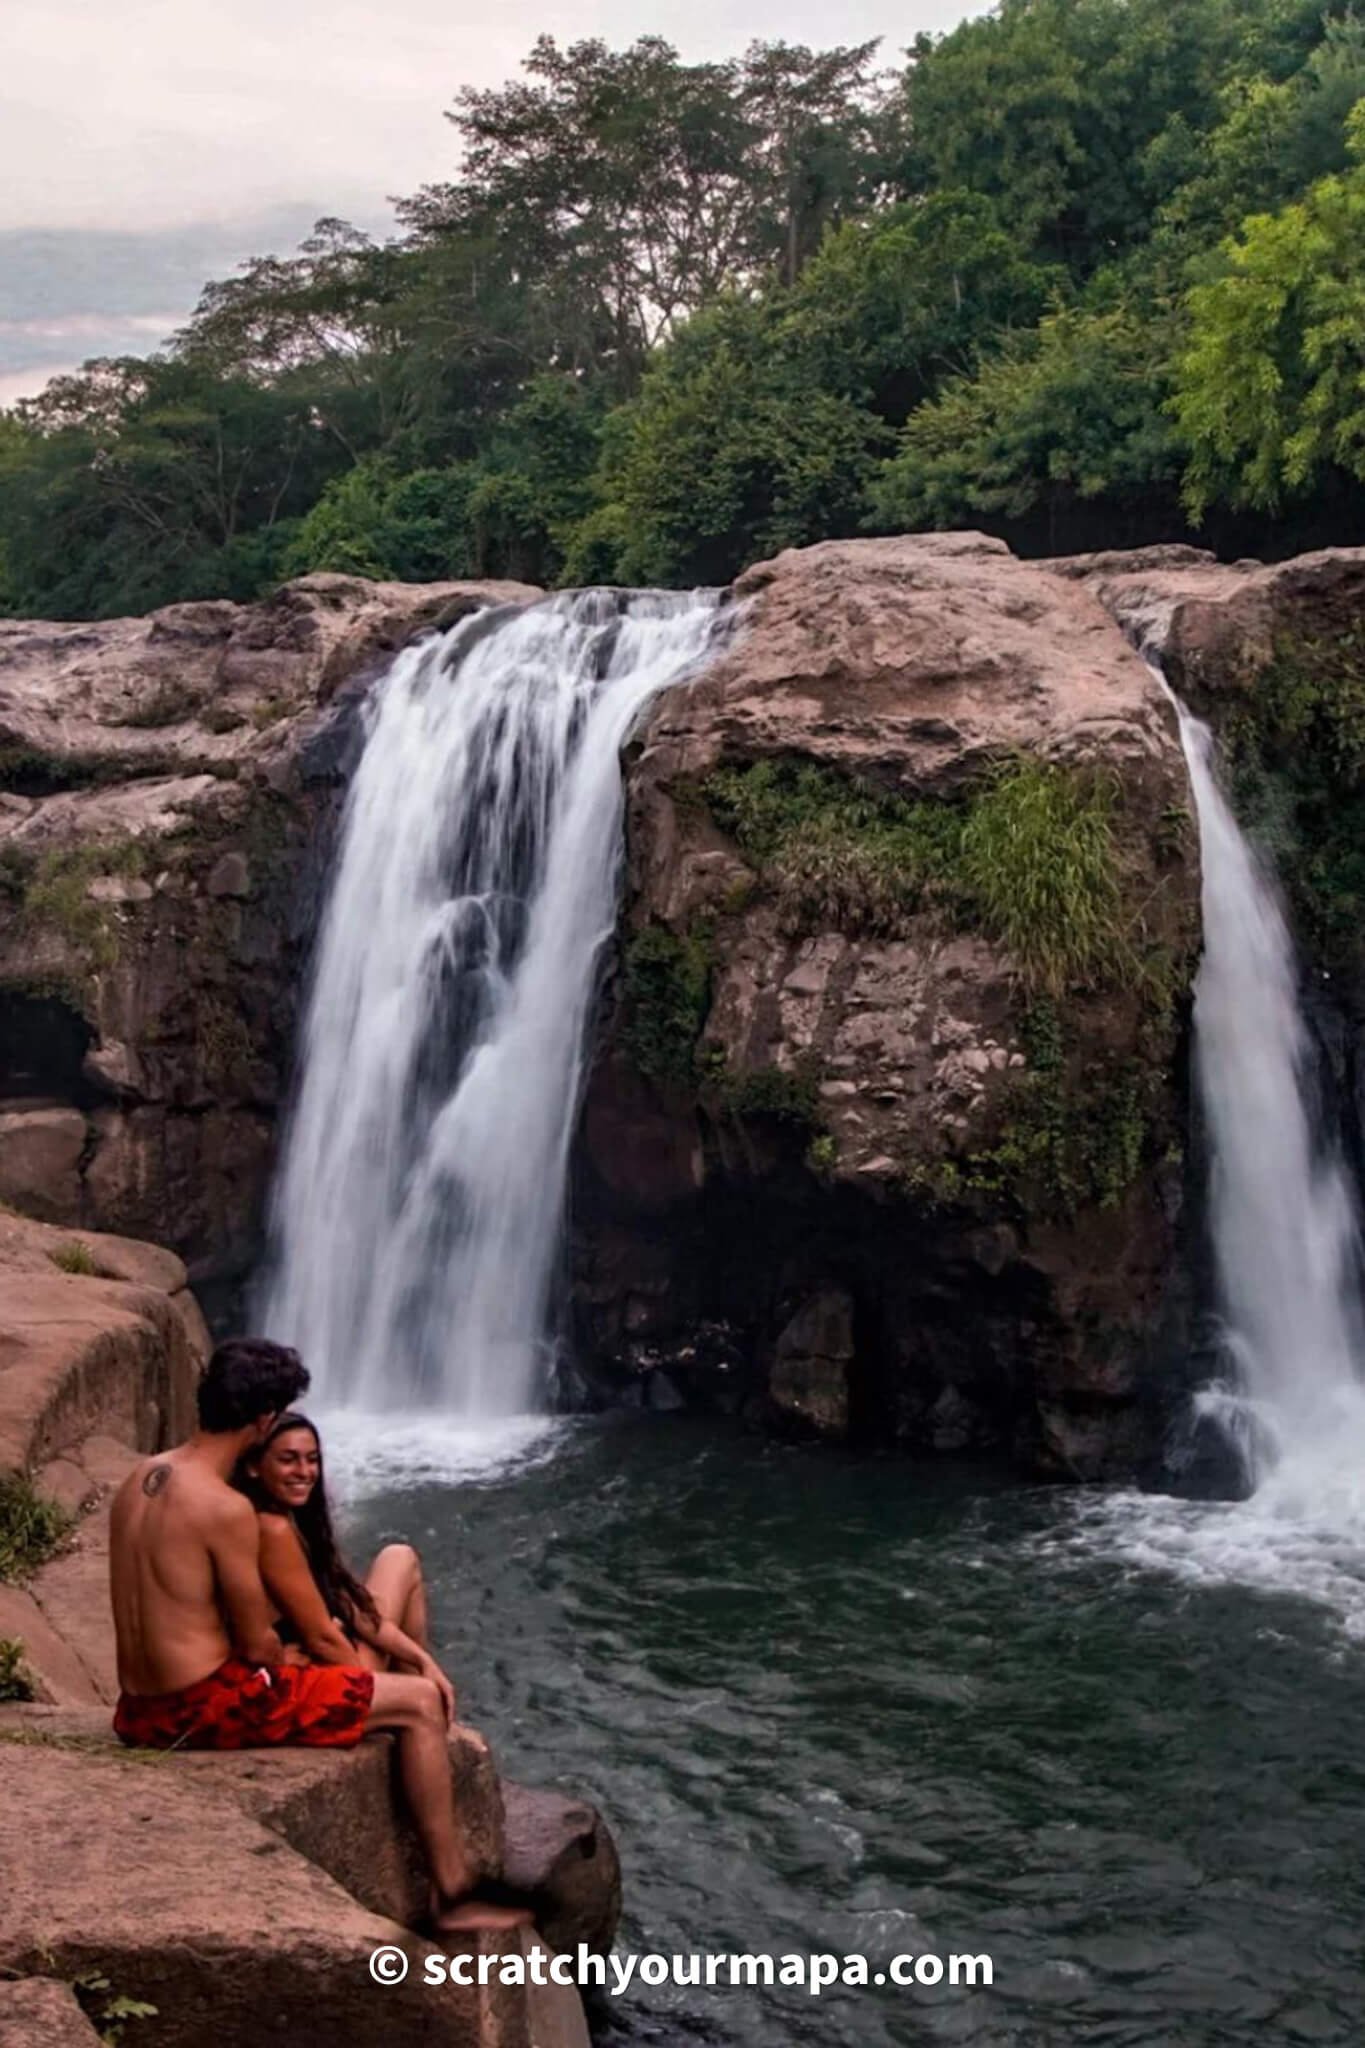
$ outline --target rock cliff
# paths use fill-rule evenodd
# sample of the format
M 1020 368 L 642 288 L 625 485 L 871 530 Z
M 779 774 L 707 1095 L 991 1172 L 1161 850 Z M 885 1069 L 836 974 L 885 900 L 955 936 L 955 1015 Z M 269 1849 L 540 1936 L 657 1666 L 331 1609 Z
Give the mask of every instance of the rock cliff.
M 620 960 L 585 1112 L 575 1215 L 580 1352 L 616 1387 L 635 1381 L 644 1399 L 759 1406 L 788 1426 L 925 1449 L 1006 1449 L 1042 1471 L 1087 1475 L 1141 1465 L 1158 1447 L 1184 1112 L 1180 1045 L 1197 934 L 1196 881 L 1183 766 L 1169 703 L 1092 592 L 975 535 L 820 545 L 751 570 L 734 592 L 740 614 L 732 647 L 697 684 L 663 698 L 634 748 L 629 777 L 629 878 Z
M 1365 684 L 1354 642 L 1365 555 L 1345 549 L 1263 569 L 1176 547 L 1027 565 L 978 535 L 829 543 L 758 566 L 733 591 L 734 638 L 705 678 L 662 698 L 628 752 L 628 884 L 574 1164 L 572 1313 L 586 1398 L 746 1409 L 784 1427 L 925 1449 L 1006 1450 L 1036 1471 L 1085 1476 L 1142 1469 L 1157 1458 L 1186 1355 L 1185 1035 L 1197 933 L 1197 859 L 1173 717 L 1132 640 L 1160 640 L 1174 681 L 1221 724 L 1241 808 L 1277 843 L 1308 948 L 1338 993 L 1318 1010 L 1325 1047 L 1348 1100 L 1365 1102 L 1357 1045 L 1365 1010 L 1357 856 Z M 0 624 L 0 1198 L 52 1223 L 159 1236 L 185 1257 L 211 1308 L 255 1260 L 308 943 L 366 680 L 404 638 L 476 606 L 533 600 L 520 585 L 390 586 L 315 576 L 252 608 L 200 604 L 106 626 Z
M 380 662 L 419 630 L 452 622 L 473 608 L 538 596 L 526 586 L 493 583 L 393 586 L 322 574 L 251 607 L 208 601 L 93 626 L 0 620 L 0 1199 L 56 1223 L 157 1238 L 184 1256 L 210 1301 L 243 1276 L 258 1255 L 264 1197 L 291 1060 L 297 1006 L 337 792 L 358 739 L 359 696 Z

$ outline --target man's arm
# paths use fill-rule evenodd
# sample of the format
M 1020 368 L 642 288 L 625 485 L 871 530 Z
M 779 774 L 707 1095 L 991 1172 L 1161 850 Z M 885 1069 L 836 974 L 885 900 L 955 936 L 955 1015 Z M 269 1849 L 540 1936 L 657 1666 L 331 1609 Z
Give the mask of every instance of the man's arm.
M 223 1613 L 236 1653 L 251 1664 L 279 1664 L 284 1650 L 272 1623 L 272 1613 L 261 1577 L 258 1555 L 259 1542 L 257 1514 L 246 1498 L 231 1493 L 218 1505 L 206 1538 Z

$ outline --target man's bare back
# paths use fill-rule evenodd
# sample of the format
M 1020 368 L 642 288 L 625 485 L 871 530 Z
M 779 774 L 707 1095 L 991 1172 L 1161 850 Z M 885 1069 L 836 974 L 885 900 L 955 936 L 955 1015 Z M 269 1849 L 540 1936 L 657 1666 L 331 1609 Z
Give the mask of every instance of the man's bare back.
M 113 1503 L 110 1538 L 111 1592 L 117 1640 L 119 1684 L 126 1693 L 143 1697 L 177 1691 L 210 1675 L 234 1653 L 265 1658 L 279 1655 L 257 1566 L 258 1526 L 254 1509 L 192 1444 L 144 1461 L 126 1478 Z

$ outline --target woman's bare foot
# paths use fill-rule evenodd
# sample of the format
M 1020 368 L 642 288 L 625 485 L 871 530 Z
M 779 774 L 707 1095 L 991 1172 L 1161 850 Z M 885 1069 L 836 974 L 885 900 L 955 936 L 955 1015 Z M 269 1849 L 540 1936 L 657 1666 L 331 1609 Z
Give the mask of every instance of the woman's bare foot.
M 475 1898 L 467 1898 L 436 1911 L 433 1916 L 434 1931 L 443 1934 L 459 1933 L 510 1932 L 534 1925 L 534 1917 L 529 1908 L 497 1905 Z

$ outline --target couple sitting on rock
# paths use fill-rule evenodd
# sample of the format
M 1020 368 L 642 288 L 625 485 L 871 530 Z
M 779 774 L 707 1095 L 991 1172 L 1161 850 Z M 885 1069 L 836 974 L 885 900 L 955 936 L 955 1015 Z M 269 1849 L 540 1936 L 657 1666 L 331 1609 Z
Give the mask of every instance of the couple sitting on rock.
M 124 1743 L 161 1748 L 234 1749 L 278 1745 L 346 1747 L 373 1730 L 396 1734 L 401 1781 L 432 1877 L 432 1919 L 437 1932 L 507 1930 L 529 1922 L 525 1910 L 486 1904 L 469 1896 L 476 1876 L 465 1851 L 453 1796 L 447 1737 L 455 1712 L 454 1690 L 425 1645 L 425 1594 L 417 1555 L 403 1545 L 381 1551 L 365 1584 L 349 1573 L 332 1538 L 316 1430 L 290 1408 L 310 1380 L 294 1350 L 245 1338 L 218 1346 L 197 1389 L 199 1427 L 186 1444 L 140 1463 L 114 1501 L 111 1526 L 111 1581 L 121 1690 L 113 1726 Z

